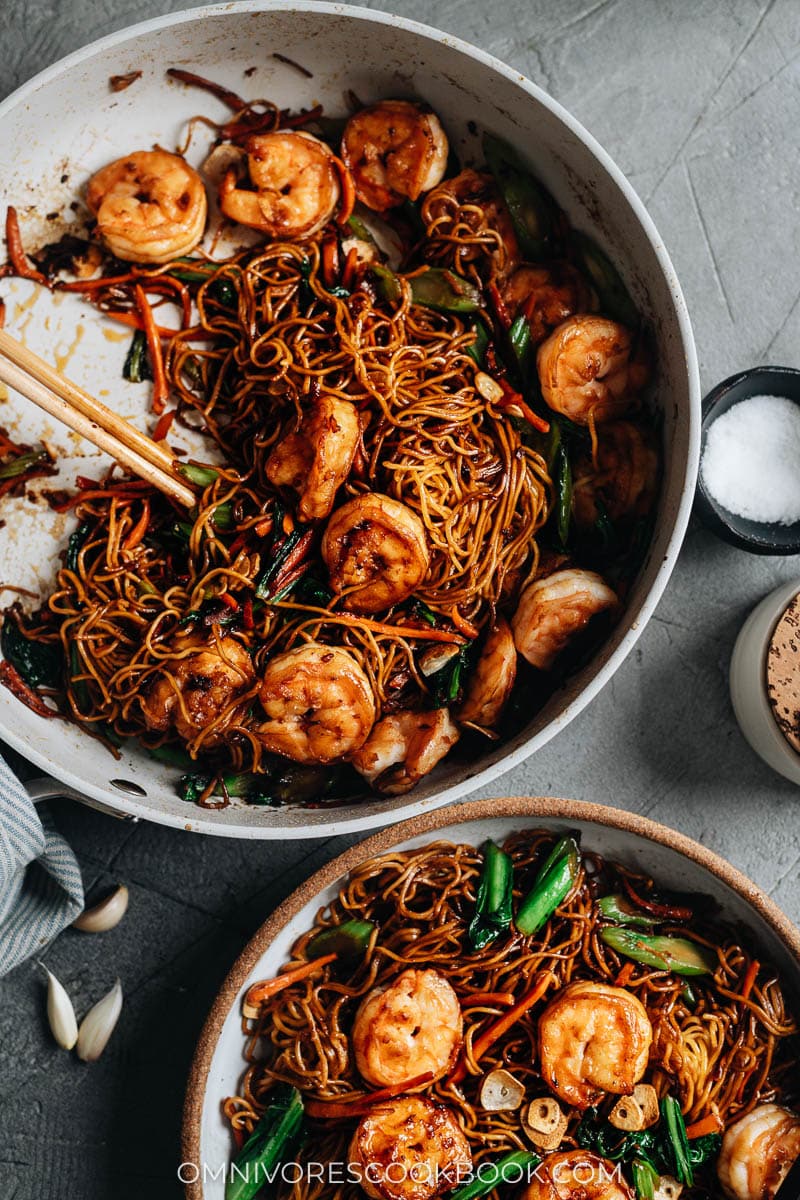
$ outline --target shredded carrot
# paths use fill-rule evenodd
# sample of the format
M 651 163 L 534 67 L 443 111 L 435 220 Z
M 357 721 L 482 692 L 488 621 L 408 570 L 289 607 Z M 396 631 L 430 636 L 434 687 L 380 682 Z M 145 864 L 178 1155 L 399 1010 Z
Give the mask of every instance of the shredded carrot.
M 242 608 L 242 616 L 244 628 L 248 630 L 254 629 L 253 604 L 251 599 L 247 598 L 244 602 Z
M 461 635 L 447 631 L 428 627 L 418 628 L 403 626 L 395 626 L 366 618 L 358 617 L 343 613 L 332 613 L 328 610 L 309 605 L 299 604 L 287 601 L 277 602 L 281 607 L 319 613 L 323 619 L 323 623 L 339 623 L 365 629 L 390 636 L 460 645 L 465 645 L 465 640 Z
M 631 960 L 625 963 L 619 972 L 615 980 L 615 986 L 624 987 L 629 981 L 633 973 L 635 966 Z
M 127 326 L 144 332 L 144 322 L 138 314 L 132 312 L 117 310 L 112 310 L 102 309 L 102 315 Z M 179 330 L 158 325 L 154 325 L 155 329 L 159 337 L 164 338 L 173 338 Z
M 23 247 L 17 212 L 15 208 L 9 205 L 7 209 L 5 231 L 8 255 L 9 261 L 15 275 L 48 286 L 49 282 L 46 276 L 31 266 L 28 260 Z
M 245 1141 L 245 1130 L 239 1127 L 234 1126 L 232 1129 L 232 1133 L 237 1151 L 242 1149 Z
M 331 237 L 324 240 L 322 246 L 322 267 L 323 281 L 328 289 L 332 288 L 335 284 L 338 273 L 338 248 L 335 240 Z
M 477 1062 L 490 1047 L 536 1003 L 540 1000 L 550 985 L 556 978 L 547 970 L 539 978 L 536 984 L 507 1012 L 490 1025 L 474 1042 L 472 1048 L 472 1058 Z M 456 1067 L 448 1079 L 448 1084 L 460 1084 L 467 1075 L 467 1060 L 462 1055 Z
M 177 408 L 173 408 L 165 411 L 155 426 L 152 436 L 154 441 L 159 442 L 166 438 L 177 414 Z
M 285 129 L 300 128 L 312 121 L 316 120 L 323 114 L 323 108 L 321 104 L 318 104 L 304 112 L 292 115 L 281 114 L 280 123 L 280 128 Z
M 143 323 L 153 375 L 152 406 L 155 413 L 162 413 L 169 395 L 169 388 L 164 368 L 160 339 L 155 323 L 152 311 L 143 288 L 137 283 L 134 287 L 134 293 L 136 301 Z
M 686 1128 L 687 1137 L 692 1140 L 711 1134 L 722 1132 L 723 1127 L 723 1122 L 717 1112 L 711 1112 Z
M 228 592 L 224 592 L 219 595 L 218 599 L 233 611 L 239 611 L 239 604 L 233 596 Z
M 510 992 L 476 992 L 467 994 L 459 999 L 462 1008 L 471 1007 L 481 1005 L 501 1005 L 505 1007 L 510 1007 L 514 1002 L 514 995 Z
M 487 285 L 487 291 L 491 300 L 498 318 L 504 329 L 508 330 L 513 322 L 511 316 L 498 288 L 494 281 L 490 281 Z
M 6 306 L 4 300 L 0 297 L 0 329 L 4 328 L 5 324 L 6 310 Z
M 741 992 L 742 997 L 746 1000 L 749 998 L 754 986 L 761 965 L 758 960 L 753 959 L 749 966 L 744 979 Z
M 341 278 L 341 283 L 344 288 L 351 289 L 355 276 L 358 264 L 358 249 L 353 245 L 349 250 L 347 254 Z
M 37 692 L 24 681 L 17 670 L 7 661 L 3 661 L 0 665 L 0 683 L 8 689 L 18 699 L 37 715 L 47 718 L 51 718 L 59 715 L 57 711 L 47 706 Z
M 131 550 L 140 544 L 147 530 L 150 519 L 150 506 L 149 499 L 145 497 L 143 505 L 142 513 L 139 519 L 125 539 L 122 545 L 122 550 Z
M 529 422 L 534 428 L 543 433 L 548 433 L 550 429 L 550 424 L 531 409 L 520 394 L 513 389 L 504 378 L 499 378 L 498 382 L 504 393 L 504 398 L 500 403 L 500 407 L 517 409 L 519 415 Z
M 473 640 L 479 636 L 479 630 L 462 616 L 458 610 L 457 604 L 450 609 L 450 618 L 458 630 L 466 637 Z
M 121 484 L 114 487 L 82 490 L 65 500 L 51 505 L 55 512 L 65 512 L 76 505 L 92 499 L 116 499 L 123 502 L 130 502 L 152 492 L 152 485 L 143 482 L 139 483 Z
M 270 515 L 256 523 L 253 528 L 258 537 L 264 537 L 273 529 L 273 517 Z
M 400 1083 L 389 1086 L 345 1100 L 335 1100 L 329 1101 L 304 1098 L 304 1108 L 306 1115 L 316 1119 L 345 1119 L 369 1109 L 376 1103 L 413 1090 L 432 1081 L 434 1073 L 430 1071 Z
M 244 1006 L 256 1006 L 287 987 L 313 974 L 322 967 L 332 962 L 338 957 L 333 953 L 302 963 L 271 979 L 252 984 L 245 995 Z
M 137 281 L 138 275 L 132 271 L 125 274 L 116 276 L 100 276 L 89 279 L 70 281 L 57 281 L 54 286 L 56 290 L 68 292 L 91 292 Z
M 356 197 L 355 185 L 352 175 L 342 160 L 334 155 L 334 160 L 340 179 L 342 196 L 340 208 L 336 220 L 340 226 L 346 224 L 352 214 Z

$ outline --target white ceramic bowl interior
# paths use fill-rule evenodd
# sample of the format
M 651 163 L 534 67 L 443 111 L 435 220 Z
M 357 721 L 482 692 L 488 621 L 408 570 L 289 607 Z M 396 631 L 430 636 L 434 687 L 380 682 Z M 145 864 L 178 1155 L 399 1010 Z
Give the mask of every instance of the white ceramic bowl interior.
M 380 13 L 302 0 L 294 5 L 226 4 L 151 21 L 99 41 L 44 72 L 0 106 L 0 160 L 15 165 L 0 181 L 0 203 L 16 205 L 28 247 L 53 239 L 64 227 L 57 214 L 66 214 L 92 171 L 130 149 L 176 145 L 187 120 L 199 111 L 220 119 L 227 110 L 211 96 L 168 81 L 164 71 L 175 64 L 208 76 L 252 97 L 264 96 L 294 108 L 320 101 L 331 114 L 344 113 L 348 87 L 366 102 L 389 96 L 421 96 L 437 110 L 464 164 L 480 162 L 480 141 L 469 128 L 489 129 L 513 142 L 554 194 L 575 225 L 594 236 L 616 262 L 653 331 L 659 361 L 655 401 L 663 413 L 664 477 L 654 541 L 621 621 L 592 662 L 560 689 L 513 742 L 488 748 L 483 759 L 467 766 L 444 763 L 409 797 L 387 800 L 376 798 L 334 809 L 295 808 L 275 811 L 241 806 L 214 813 L 185 804 L 174 791 L 176 773 L 135 748 L 123 750 L 119 761 L 76 728 L 36 717 L 0 688 L 0 736 L 78 793 L 128 814 L 202 832 L 251 837 L 304 837 L 365 828 L 446 803 L 492 780 L 542 746 L 590 701 L 626 657 L 664 589 L 682 541 L 694 494 L 699 442 L 699 381 L 690 326 L 680 288 L 663 244 L 636 195 L 603 150 L 560 106 L 524 78 L 479 50 L 419 25 Z M 3 282 L 9 330 L 100 397 L 145 425 L 149 390 L 120 379 L 128 336 L 73 296 L 51 294 L 17 280 Z M 5 529 L 0 544 L 0 578 L 37 591 L 47 591 L 71 521 L 40 503 L 18 498 L 3 503 Z M 88 447 L 13 396 L 0 412 L 0 422 L 23 441 L 36 442 L 44 434 L 63 457 L 62 484 L 102 469 Z M 109 76 L 139 69 L 143 75 L 124 92 L 110 92 Z M 271 56 L 276 49 L 314 73 L 310 80 Z M 201 162 L 208 144 L 200 137 L 188 157 Z
M 800 590 L 800 580 L 794 580 L 782 585 L 763 599 L 748 616 L 737 638 L 731 658 L 729 680 L 732 705 L 740 728 L 753 750 L 772 768 L 795 784 L 800 785 L 800 757 L 783 735 L 774 717 L 766 688 L 767 653 L 776 625 L 788 605 Z
M 544 828 L 556 831 L 579 830 L 585 847 L 669 883 L 669 888 L 712 896 L 727 919 L 734 921 L 759 949 L 759 956 L 774 963 L 796 994 L 800 988 L 800 934 L 759 890 L 725 862 L 699 845 L 655 823 L 617 810 L 566 800 L 511 800 L 469 803 L 435 819 L 440 827 L 409 835 L 415 821 L 372 838 L 343 855 L 349 869 L 377 853 L 423 845 L 438 840 L 482 845 L 489 837 L 500 843 L 509 833 L 524 828 Z M 243 993 L 255 981 L 273 976 L 287 959 L 294 941 L 312 925 L 316 912 L 333 899 L 345 874 L 336 860 L 284 903 L 245 949 L 232 970 L 204 1029 L 190 1078 L 184 1124 L 183 1181 L 191 1184 L 188 1200 L 222 1200 L 224 1187 L 212 1174 L 229 1161 L 231 1149 L 230 1131 L 220 1111 L 221 1100 L 237 1093 L 244 1065 L 240 1010 Z M 486 816 L 495 805 L 501 816 Z M 204 1184 L 202 1163 L 208 1167 Z

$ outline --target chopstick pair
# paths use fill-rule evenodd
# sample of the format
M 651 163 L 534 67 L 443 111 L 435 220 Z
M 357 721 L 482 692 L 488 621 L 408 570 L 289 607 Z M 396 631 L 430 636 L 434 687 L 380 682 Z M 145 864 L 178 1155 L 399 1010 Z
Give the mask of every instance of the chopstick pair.
M 178 475 L 173 457 L 164 447 L 137 429 L 132 424 L 57 372 L 53 367 L 5 331 L 0 330 L 0 380 L 109 455 L 128 471 L 156 487 L 171 499 L 189 509 L 197 504 L 197 495 Z

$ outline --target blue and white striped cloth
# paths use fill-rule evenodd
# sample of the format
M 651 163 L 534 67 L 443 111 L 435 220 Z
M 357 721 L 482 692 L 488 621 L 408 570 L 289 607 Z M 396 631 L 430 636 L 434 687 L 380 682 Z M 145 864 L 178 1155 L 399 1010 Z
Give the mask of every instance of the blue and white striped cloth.
M 2 758 L 0 758 L 0 976 L 5 974 L 25 959 L 40 952 L 83 910 L 83 890 L 80 869 L 73 852 L 52 824 L 46 811 L 38 810 L 20 782 Z

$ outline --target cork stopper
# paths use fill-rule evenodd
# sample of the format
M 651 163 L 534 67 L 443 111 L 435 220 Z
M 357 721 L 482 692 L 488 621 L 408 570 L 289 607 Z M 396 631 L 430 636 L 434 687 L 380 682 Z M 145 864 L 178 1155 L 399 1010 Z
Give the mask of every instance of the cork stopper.
M 768 648 L 766 674 L 767 695 L 777 724 L 786 739 L 795 751 L 800 753 L 800 593 L 792 599 L 778 622 Z

